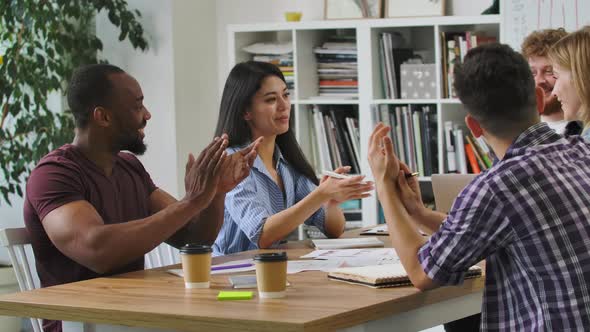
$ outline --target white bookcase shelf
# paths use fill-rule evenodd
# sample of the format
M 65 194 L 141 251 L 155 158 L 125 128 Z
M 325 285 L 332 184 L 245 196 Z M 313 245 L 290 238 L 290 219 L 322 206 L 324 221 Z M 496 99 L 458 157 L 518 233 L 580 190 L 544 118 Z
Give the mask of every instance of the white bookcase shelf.
M 482 31 L 502 42 L 501 15 L 486 15 L 484 16 L 453 16 L 387 19 L 355 20 L 253 24 L 228 26 L 228 72 L 236 63 L 251 60 L 253 55 L 244 52 L 241 48 L 257 42 L 293 42 L 294 90 L 291 96 L 295 121 L 295 128 L 298 139 L 306 155 L 311 159 L 313 150 L 311 132 L 310 113 L 314 106 L 325 107 L 332 105 L 353 105 L 358 112 L 360 139 L 360 167 L 362 174 L 371 175 L 367 159 L 368 138 L 375 124 L 372 106 L 377 105 L 412 105 L 416 104 L 433 105 L 436 111 L 437 129 L 438 168 L 440 173 L 445 171 L 445 159 L 443 133 L 443 123 L 450 120 L 462 124 L 465 113 L 459 100 L 454 98 L 444 98 L 442 84 L 446 84 L 443 79 L 442 64 L 441 33 L 469 31 Z M 409 48 L 423 51 L 425 63 L 435 63 L 436 73 L 437 95 L 432 99 L 385 99 L 381 79 L 379 53 L 379 35 L 384 32 L 396 32 L 401 34 L 408 43 Z M 318 95 L 317 63 L 313 48 L 319 46 L 337 32 L 356 36 L 358 69 L 358 99 L 312 98 Z M 376 224 L 378 220 L 378 204 L 375 195 L 362 201 L 362 215 L 363 225 L 368 226 Z M 420 176 L 419 181 L 430 181 L 430 176 Z

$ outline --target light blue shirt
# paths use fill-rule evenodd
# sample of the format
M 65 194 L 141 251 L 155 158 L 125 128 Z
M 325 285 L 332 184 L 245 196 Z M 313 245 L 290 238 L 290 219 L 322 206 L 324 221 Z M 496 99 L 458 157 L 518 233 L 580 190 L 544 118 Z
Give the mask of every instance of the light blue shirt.
M 590 128 L 586 127 L 588 128 L 584 128 L 581 134 L 582 138 L 583 138 L 588 142 L 590 142 Z
M 274 154 L 276 162 L 276 169 L 283 182 L 284 193 L 272 178 L 259 156 L 255 160 L 249 176 L 245 179 L 226 195 L 225 202 L 224 222 L 217 238 L 213 246 L 213 255 L 217 256 L 249 250 L 258 249 L 258 243 L 264 224 L 269 217 L 292 206 L 301 200 L 317 187 L 312 181 L 294 169 L 283 157 L 277 145 Z M 324 208 L 319 208 L 304 224 L 316 226 L 325 234 L 325 213 Z M 227 149 L 229 154 L 237 151 L 242 147 L 231 147 Z M 279 246 L 280 240 L 272 244 L 273 248 Z

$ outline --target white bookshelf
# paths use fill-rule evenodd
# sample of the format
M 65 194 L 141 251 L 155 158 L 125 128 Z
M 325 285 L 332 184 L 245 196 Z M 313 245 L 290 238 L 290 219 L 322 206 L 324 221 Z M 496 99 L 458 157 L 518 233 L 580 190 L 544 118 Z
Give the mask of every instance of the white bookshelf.
M 255 42 L 288 41 L 293 42 L 294 72 L 295 81 L 293 94 L 291 97 L 295 119 L 295 128 L 299 143 L 307 156 L 311 156 L 311 143 L 309 119 L 308 113 L 314 105 L 354 105 L 358 108 L 361 156 L 359 161 L 362 174 L 371 174 L 367 159 L 368 138 L 374 126 L 371 106 L 383 104 L 398 105 L 423 104 L 435 105 L 438 125 L 438 161 L 439 173 L 444 172 L 445 160 L 442 125 L 447 119 L 462 124 L 465 113 L 460 102 L 456 99 L 442 98 L 441 48 L 440 32 L 483 31 L 488 35 L 496 37 L 498 41 L 503 41 L 500 15 L 486 15 L 484 16 L 453 16 L 362 20 L 353 20 L 233 25 L 228 26 L 228 72 L 236 63 L 251 60 L 251 55 L 244 52 L 242 48 Z M 410 48 L 431 50 L 436 71 L 437 96 L 432 99 L 385 99 L 382 94 L 378 46 L 380 32 L 400 32 L 410 44 Z M 314 47 L 319 46 L 337 30 L 347 30 L 356 35 L 358 67 L 358 99 L 310 99 L 318 94 L 316 58 L 312 51 Z M 362 214 L 363 226 L 371 226 L 378 222 L 378 204 L 375 195 L 362 201 Z M 419 181 L 430 181 L 430 177 L 420 177 Z

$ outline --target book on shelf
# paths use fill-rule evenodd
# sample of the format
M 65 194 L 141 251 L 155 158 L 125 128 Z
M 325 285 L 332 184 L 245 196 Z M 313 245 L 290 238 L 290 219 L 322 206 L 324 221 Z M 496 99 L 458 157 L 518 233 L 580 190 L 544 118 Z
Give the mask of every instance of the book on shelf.
M 441 56 L 442 89 L 443 98 L 455 98 L 456 94 L 454 90 L 454 70 L 456 65 L 463 62 L 463 60 L 468 51 L 473 48 L 486 43 L 493 43 L 497 41 L 496 36 L 486 36 L 485 32 L 477 31 L 464 31 L 460 32 L 440 32 L 441 44 Z
M 450 173 L 460 173 L 464 174 L 471 173 L 477 174 L 488 169 L 492 166 L 492 161 L 495 157 L 485 141 L 482 137 L 476 139 L 467 129 L 463 129 L 459 124 L 456 124 L 451 121 L 445 121 L 444 128 L 446 159 L 446 171 Z
M 352 145 L 346 133 L 346 126 L 342 123 L 344 122 L 343 118 L 336 113 L 338 112 L 331 107 L 328 112 L 334 125 L 335 133 L 336 145 L 339 152 L 340 159 L 342 166 L 351 166 L 352 173 L 359 174 L 360 170 L 357 160 L 353 153 Z
M 412 114 L 413 125 L 414 131 L 414 140 L 416 148 L 416 152 L 415 156 L 416 158 L 417 166 L 416 170 L 421 174 L 425 174 L 424 163 L 424 156 L 423 151 L 424 149 L 422 143 L 422 129 L 420 125 L 421 124 L 420 120 L 422 116 L 422 111 L 416 109 Z
M 312 112 L 312 121 L 311 121 L 314 131 L 315 135 L 312 139 L 312 143 L 317 147 L 319 164 L 315 164 L 317 169 L 319 166 L 319 171 L 327 169 L 334 169 L 334 165 L 332 163 L 330 155 L 328 141 L 325 127 L 322 114 L 317 105 L 314 105 Z
M 438 172 L 437 137 L 437 123 L 435 109 L 435 105 L 399 105 L 393 106 L 382 104 L 373 106 L 373 110 L 376 120 L 390 126 L 391 130 L 388 134 L 392 139 L 393 142 L 394 152 L 403 163 L 407 164 L 410 169 L 418 171 L 422 176 L 430 176 L 434 172 Z
M 406 155 L 406 147 L 407 145 L 404 139 L 404 132 L 405 128 L 402 119 L 404 106 L 402 107 L 396 107 L 394 111 L 395 112 L 396 126 L 395 126 L 397 141 L 399 142 L 398 147 L 399 150 L 397 155 L 401 158 L 399 159 L 406 164 L 409 164 Z
M 329 40 L 325 42 L 320 46 L 314 48 L 313 52 L 316 56 L 318 80 L 318 95 L 344 99 L 353 98 L 358 98 L 358 77 L 357 54 L 356 40 L 351 38 L 344 41 L 340 40 L 338 36 L 332 36 Z
M 446 121 L 444 124 L 444 134 L 445 142 L 446 160 L 447 172 L 453 173 L 457 171 L 456 159 L 457 161 L 456 152 L 456 147 L 455 136 L 453 133 L 453 121 Z
M 412 170 L 416 170 L 417 168 L 416 154 L 417 154 L 415 142 L 413 132 L 414 134 L 413 122 L 411 119 L 411 110 L 407 107 L 403 107 L 403 119 L 405 127 L 404 138 L 405 142 L 407 142 L 406 157 L 408 161 L 408 167 Z
M 323 170 L 328 170 L 335 169 L 341 166 L 351 166 L 351 173 L 356 174 L 360 174 L 360 142 L 358 130 L 358 112 L 354 106 L 348 105 L 313 105 L 310 117 L 312 137 L 311 136 L 312 151 L 317 151 L 317 157 L 313 157 L 315 170 L 319 173 Z
M 406 271 L 400 261 L 392 264 L 376 265 L 357 267 L 348 267 L 338 268 L 328 273 L 328 277 L 332 280 L 340 281 L 376 288 L 385 288 L 412 285 Z M 479 266 L 475 265 L 468 269 L 465 279 L 480 277 L 482 274 L 482 270 Z
M 464 146 L 465 152 L 466 158 L 467 156 L 468 163 L 471 169 L 473 174 L 477 174 L 481 173 L 481 170 L 478 163 L 473 150 L 472 146 L 468 143 L 467 142 Z
M 467 167 L 467 163 L 464 146 L 464 141 L 463 130 L 456 125 L 453 130 L 455 142 L 456 156 L 457 160 L 456 162 L 459 173 L 464 174 L 468 173 Z
M 380 33 L 379 46 L 379 54 L 380 72 L 385 99 L 395 99 L 400 98 L 401 93 L 400 70 L 401 64 L 414 56 L 413 50 L 408 48 L 401 48 L 394 46 L 392 33 L 386 32 Z
M 480 145 L 479 141 L 471 136 L 467 136 L 467 139 L 474 149 L 474 151 L 479 162 L 483 169 L 489 169 L 492 165 L 492 163 L 489 156 Z
M 353 151 L 353 155 L 359 164 L 359 174 L 360 172 L 360 135 L 358 125 L 358 119 L 351 117 L 345 117 L 346 126 L 347 130 L 346 134 L 347 134 L 352 144 Z
M 339 152 L 339 146 L 337 145 L 335 128 L 332 120 L 328 115 L 324 114 L 323 116 L 325 125 L 327 138 L 328 138 L 330 154 L 332 162 L 333 168 L 335 169 L 339 167 L 344 166 Z

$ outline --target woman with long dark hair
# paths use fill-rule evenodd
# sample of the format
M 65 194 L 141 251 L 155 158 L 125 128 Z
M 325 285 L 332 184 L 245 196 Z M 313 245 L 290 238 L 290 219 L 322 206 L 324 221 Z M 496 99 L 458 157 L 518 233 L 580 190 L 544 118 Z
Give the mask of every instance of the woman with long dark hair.
M 327 237 L 339 237 L 343 231 L 345 222 L 343 214 L 338 205 L 345 200 L 363 198 L 369 196 L 367 192 L 373 189 L 373 184 L 362 182 L 363 176 L 340 179 L 323 177 L 321 183 L 299 147 L 291 126 L 291 106 L 284 76 L 277 67 L 268 63 L 251 61 L 238 64 L 231 71 L 224 87 L 216 133 L 227 133 L 229 137 L 228 153 L 234 153 L 254 140 L 262 138 L 250 175 L 226 195 L 224 224 L 214 245 L 214 254 L 219 255 L 261 248 L 272 248 L 303 223 L 317 226 Z M 335 170 L 340 173 L 348 172 L 349 166 Z

